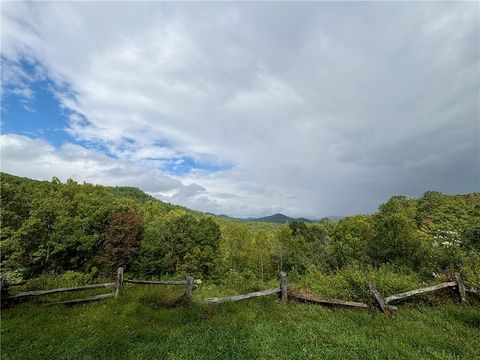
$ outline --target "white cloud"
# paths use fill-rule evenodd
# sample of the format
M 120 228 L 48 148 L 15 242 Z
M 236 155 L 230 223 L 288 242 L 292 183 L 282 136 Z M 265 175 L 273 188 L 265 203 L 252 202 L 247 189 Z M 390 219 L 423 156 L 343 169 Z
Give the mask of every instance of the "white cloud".
M 68 143 L 57 149 L 42 140 L 35 140 L 26 136 L 16 135 L 1 135 L 1 167 L 3 171 L 18 175 L 44 180 L 50 180 L 55 176 L 64 181 L 69 178 L 79 181 L 86 181 L 100 184 L 116 186 L 136 186 L 150 192 L 160 192 L 181 189 L 183 185 L 181 181 L 157 170 L 147 169 L 127 161 L 117 160 L 75 144 Z
M 235 110 L 245 110 L 256 111 L 268 108 L 277 108 L 279 104 L 293 106 L 298 106 L 302 105 L 302 100 L 300 96 L 286 84 L 277 78 L 263 74 L 260 74 L 255 84 L 255 88 L 251 90 L 241 91 L 236 94 L 230 102 L 229 105 Z
M 5 159 L 12 173 L 22 174 L 30 163 L 39 172 L 29 172 L 33 176 L 74 173 L 77 156 L 85 171 L 75 176 L 91 181 L 110 183 L 122 181 L 196 209 L 242 216 L 261 215 L 279 210 L 292 215 L 318 216 L 370 211 L 392 194 L 418 195 L 430 188 L 446 192 L 479 191 L 479 22 L 478 3 L 307 3 L 252 4 L 158 3 L 59 2 L 55 3 L 2 3 L 2 55 L 12 67 L 25 57 L 38 62 L 54 82 L 70 90 L 57 93 L 63 106 L 75 112 L 68 129 L 75 138 L 105 147 L 120 159 L 115 161 L 88 150 L 70 144 L 56 150 L 42 142 L 42 166 L 35 157 L 24 160 L 22 166 L 9 160 L 25 149 L 10 150 Z M 163 160 L 185 155 L 215 163 L 233 164 L 232 169 L 216 172 L 195 171 L 174 179 L 155 169 Z M 171 184 L 158 186 L 147 177 L 159 176 L 159 184 Z M 92 169 L 102 168 L 97 176 Z

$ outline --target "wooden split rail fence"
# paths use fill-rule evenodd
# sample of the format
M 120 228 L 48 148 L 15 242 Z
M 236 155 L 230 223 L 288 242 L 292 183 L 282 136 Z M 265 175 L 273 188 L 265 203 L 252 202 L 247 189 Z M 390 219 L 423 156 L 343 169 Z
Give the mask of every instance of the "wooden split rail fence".
M 361 309 L 368 309 L 371 307 L 366 303 L 333 299 L 331 300 L 323 299 L 316 295 L 302 293 L 298 291 L 290 291 L 287 282 L 287 275 L 283 271 L 280 275 L 280 287 L 238 295 L 219 298 L 217 297 L 204 299 L 204 303 L 215 303 L 215 304 L 227 302 L 237 301 L 271 295 L 280 294 L 282 303 L 286 303 L 289 297 L 293 298 L 300 301 L 330 306 L 340 306 Z M 392 295 L 385 298 L 380 294 L 373 282 L 369 283 L 369 288 L 375 303 L 382 312 L 387 315 L 398 308 L 390 304 L 391 302 L 401 300 L 414 295 L 422 294 L 446 288 L 452 287 L 457 289 L 460 299 L 462 303 L 466 301 L 466 293 L 479 294 L 478 289 L 465 289 L 460 276 L 457 272 L 455 275 L 455 281 L 438 284 L 430 287 L 412 290 L 404 293 Z
M 77 287 L 35 291 L 21 292 L 10 295 L 8 293 L 9 288 L 20 285 L 22 283 L 9 284 L 0 278 L 0 285 L 2 296 L 2 304 L 21 299 L 52 294 L 85 290 L 114 287 L 115 292 L 104 294 L 82 299 L 77 299 L 52 303 L 48 305 L 59 304 L 73 304 L 89 302 L 114 297 L 120 296 L 122 286 L 126 283 L 134 284 L 153 285 L 186 285 L 186 292 L 176 300 L 174 304 L 183 304 L 192 302 L 192 293 L 196 285 L 200 284 L 200 280 L 194 280 L 192 276 L 187 276 L 186 280 L 159 280 L 155 281 L 128 279 L 124 279 L 123 274 L 123 268 L 118 268 L 116 282 L 81 286 Z M 237 301 L 278 294 L 282 303 L 287 303 L 289 297 L 299 301 L 331 306 L 341 306 L 362 309 L 369 309 L 369 305 L 365 303 L 335 299 L 331 300 L 323 299 L 316 295 L 302 293 L 298 291 L 291 291 L 287 281 L 287 274 L 281 271 L 279 287 L 265 290 L 232 296 L 208 298 L 204 299 L 203 302 L 217 304 L 227 302 Z M 479 295 L 479 290 L 474 288 L 466 289 L 459 274 L 455 273 L 455 281 L 447 282 L 424 288 L 417 289 L 402 293 L 383 297 L 377 289 L 374 282 L 369 283 L 369 288 L 377 307 L 386 315 L 387 315 L 398 308 L 390 304 L 395 301 L 403 300 L 409 297 L 427 293 L 447 288 L 456 288 L 457 292 L 462 303 L 467 301 L 467 293 Z
M 322 305 L 336 306 L 345 306 L 357 308 L 370 308 L 367 304 L 357 302 L 338 300 L 330 300 L 322 299 L 316 295 L 306 294 L 296 291 L 289 291 L 290 287 L 287 282 L 287 274 L 284 272 L 280 272 L 280 282 L 279 287 L 265 290 L 259 291 L 238 295 L 218 298 L 219 297 L 211 298 L 207 298 L 202 301 L 205 303 L 212 303 L 216 304 L 220 303 L 236 301 L 278 294 L 282 303 L 287 303 L 289 297 L 304 302 L 310 302 Z
M 58 304 L 71 305 L 95 301 L 114 297 L 117 298 L 121 295 L 121 289 L 124 283 L 158 285 L 186 285 L 186 292 L 175 302 L 179 304 L 191 301 L 192 293 L 194 286 L 199 284 L 199 280 L 195 281 L 192 277 L 188 276 L 185 280 L 171 280 L 149 281 L 124 279 L 123 274 L 123 268 L 119 267 L 117 273 L 116 282 L 89 285 L 66 288 L 60 288 L 45 290 L 40 290 L 21 292 L 10 294 L 10 288 L 25 284 L 25 282 L 11 283 L 0 277 L 1 301 L 2 306 L 8 304 L 21 300 L 41 296 L 61 293 L 81 291 L 103 288 L 115 288 L 115 292 L 93 296 L 86 298 L 49 303 L 46 305 L 60 305 Z

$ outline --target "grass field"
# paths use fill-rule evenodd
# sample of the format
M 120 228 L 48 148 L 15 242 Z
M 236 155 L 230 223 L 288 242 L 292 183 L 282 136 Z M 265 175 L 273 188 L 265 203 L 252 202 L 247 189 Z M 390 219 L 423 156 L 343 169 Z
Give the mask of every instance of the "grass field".
M 158 287 L 128 286 L 120 298 L 81 306 L 69 307 L 60 306 L 44 307 L 30 302 L 2 310 L 1 335 L 1 359 L 225 359 L 455 359 L 480 358 L 480 306 L 461 306 L 452 301 L 435 307 L 411 305 L 403 305 L 395 316 L 386 318 L 378 312 L 344 309 L 334 309 L 302 304 L 280 304 L 274 296 L 241 302 L 210 306 L 195 304 L 186 307 L 170 308 L 164 306 L 178 293 Z

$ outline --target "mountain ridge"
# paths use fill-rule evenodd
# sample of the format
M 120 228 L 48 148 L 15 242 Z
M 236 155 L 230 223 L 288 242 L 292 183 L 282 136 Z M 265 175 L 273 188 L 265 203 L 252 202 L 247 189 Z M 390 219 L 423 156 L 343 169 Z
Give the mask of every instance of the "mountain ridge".
M 218 214 L 208 213 L 206 214 L 212 215 L 216 217 L 226 219 L 230 219 L 242 221 L 260 222 L 281 223 L 287 223 L 295 221 L 298 222 L 303 222 L 312 223 L 321 221 L 323 219 L 328 219 L 332 221 L 338 221 L 344 218 L 345 216 L 332 215 L 319 219 L 311 219 L 303 217 L 294 218 L 288 216 L 281 213 L 277 213 L 275 214 L 262 217 L 252 217 L 244 218 L 234 217 L 223 214 Z

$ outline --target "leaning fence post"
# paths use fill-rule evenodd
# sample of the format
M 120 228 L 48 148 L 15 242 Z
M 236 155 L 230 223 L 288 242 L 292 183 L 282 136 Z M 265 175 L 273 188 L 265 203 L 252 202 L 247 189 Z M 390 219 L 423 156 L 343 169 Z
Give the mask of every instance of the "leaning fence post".
M 187 276 L 186 279 L 186 283 L 187 287 L 186 288 L 186 292 L 181 296 L 173 303 L 176 305 L 187 304 L 191 303 L 192 297 L 192 293 L 194 285 L 194 280 L 192 276 Z
M 281 302 L 283 303 L 287 303 L 288 298 L 287 289 L 287 276 L 286 272 L 280 272 L 280 280 L 281 298 Z
M 190 302 L 192 297 L 192 293 L 194 284 L 194 280 L 192 276 L 187 276 L 186 278 L 187 284 L 185 296 L 185 301 Z
M 387 309 L 387 305 L 385 303 L 383 298 L 379 292 L 377 291 L 376 286 L 374 282 L 369 282 L 369 287 L 370 291 L 374 297 L 375 300 L 378 306 L 385 315 L 389 314 L 388 313 Z
M 455 273 L 455 281 L 457 284 L 457 288 L 460 298 L 460 300 L 462 303 L 466 301 L 466 295 L 465 288 L 463 282 L 459 273 Z
M 9 287 L 9 283 L 7 279 L 2 277 L 0 277 L 0 289 L 2 297 L 5 295 L 5 297 L 8 293 Z
M 121 287 L 123 283 L 123 268 L 121 267 L 120 266 L 117 270 L 116 288 L 115 297 L 115 298 L 119 297 L 121 291 Z
M 1 301 L 0 305 L 2 305 L 7 302 L 7 300 L 9 289 L 9 283 L 7 279 L 2 277 L 0 277 L 0 293 Z

